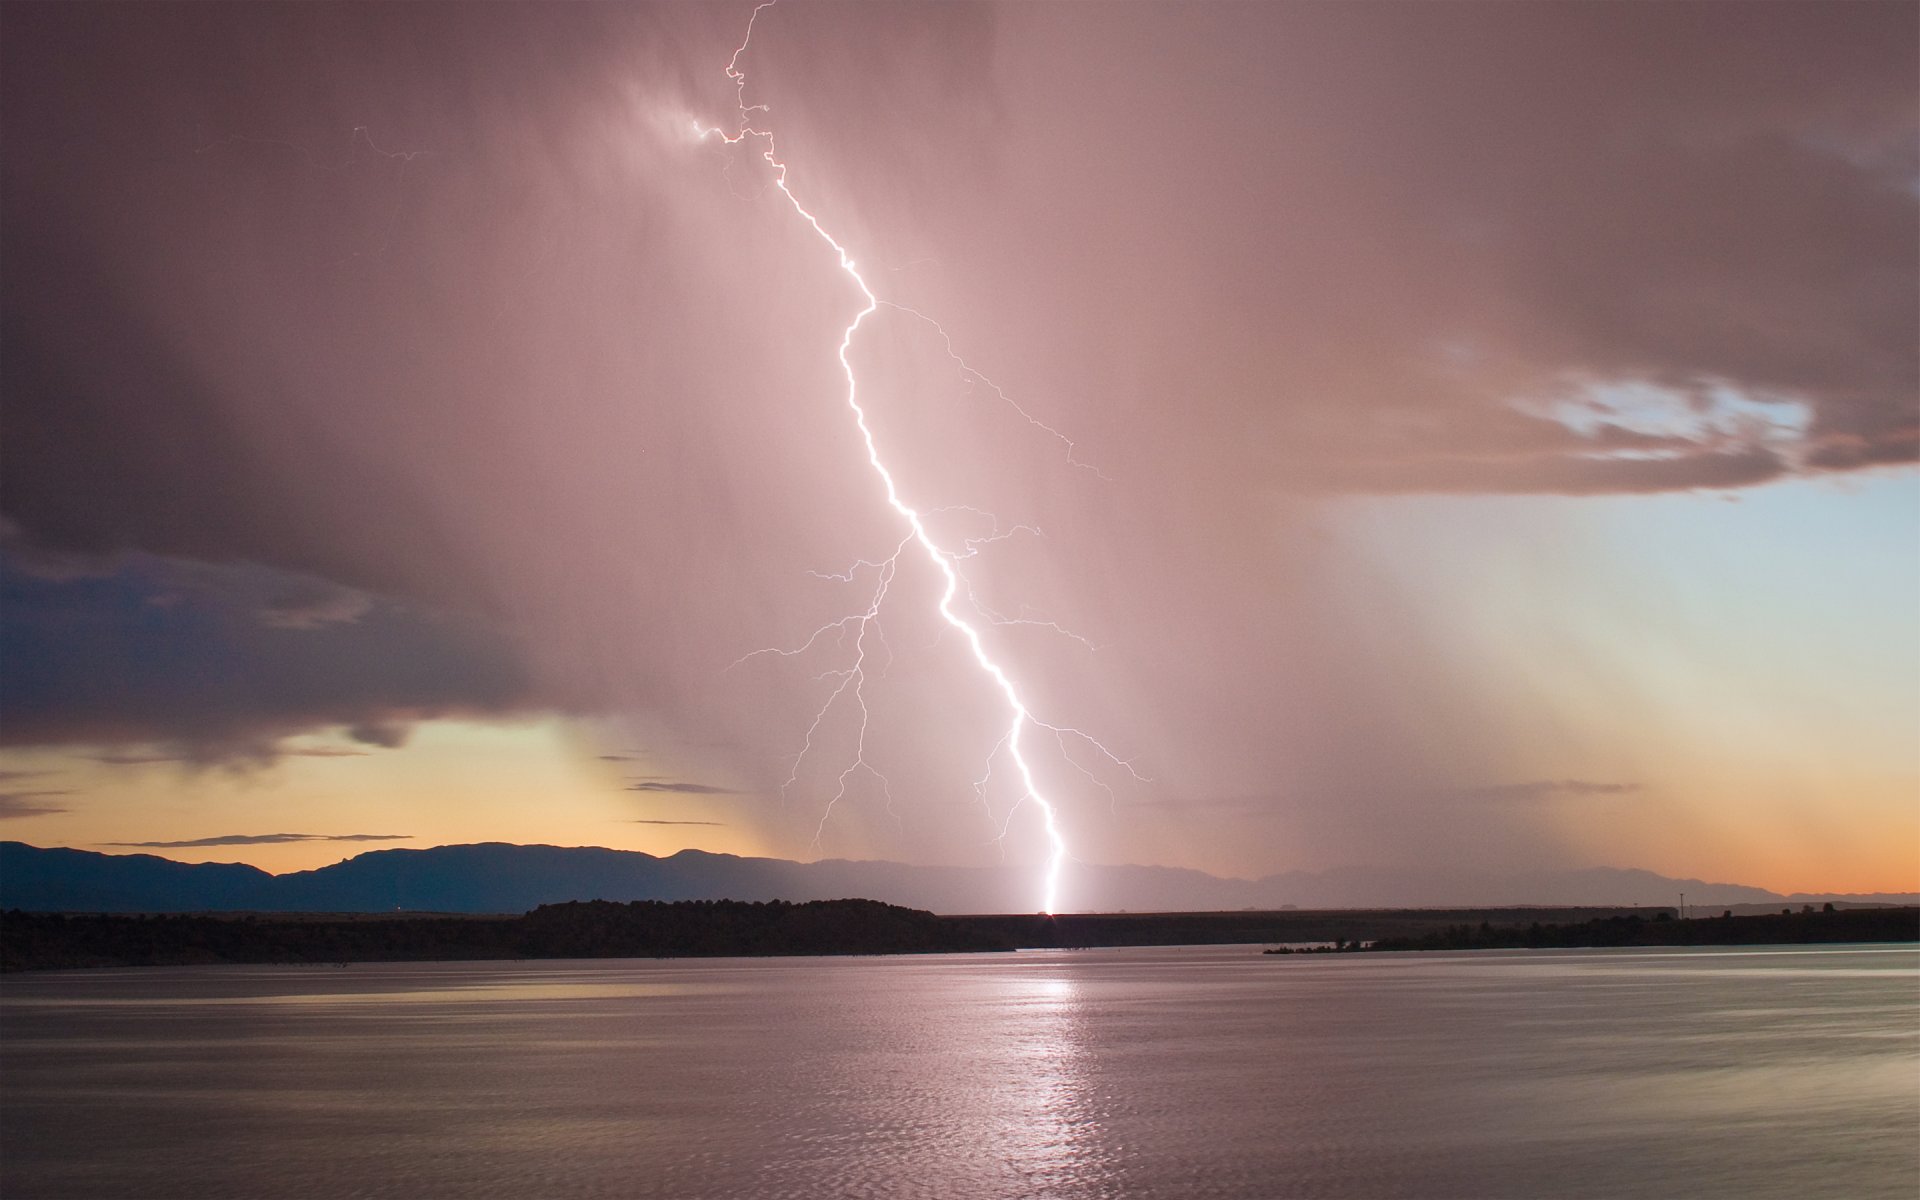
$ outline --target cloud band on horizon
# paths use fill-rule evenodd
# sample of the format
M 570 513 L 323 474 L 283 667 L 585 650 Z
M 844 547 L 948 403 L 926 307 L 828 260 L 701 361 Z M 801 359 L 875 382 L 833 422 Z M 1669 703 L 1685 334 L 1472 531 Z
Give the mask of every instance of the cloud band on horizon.
M 318 834 L 275 833 L 255 835 L 232 834 L 182 840 L 126 841 L 103 842 L 99 845 L 126 848 L 191 848 L 285 844 L 312 842 L 338 842 L 355 843 L 412 840 L 413 835 L 367 834 L 322 835 Z

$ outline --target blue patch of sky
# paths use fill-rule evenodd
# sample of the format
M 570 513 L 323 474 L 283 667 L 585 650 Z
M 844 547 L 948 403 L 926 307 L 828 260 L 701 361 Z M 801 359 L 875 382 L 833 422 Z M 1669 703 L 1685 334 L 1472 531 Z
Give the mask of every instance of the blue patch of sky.
M 1790 480 L 1739 492 L 1586 497 L 1513 496 L 1385 497 L 1344 501 L 1331 520 L 1371 573 L 1384 574 L 1421 599 L 1436 640 L 1506 638 L 1521 624 L 1590 636 L 1617 647 L 1641 634 L 1695 660 L 1697 671 L 1757 671 L 1764 690 L 1795 709 L 1827 696 L 1834 712 L 1875 726 L 1868 739 L 1883 747 L 1920 756 L 1920 471 L 1893 471 Z
M 1811 418 L 1807 404 L 1791 397 L 1757 394 L 1717 382 L 1707 382 L 1687 389 L 1646 381 L 1581 382 L 1550 397 L 1520 404 L 1523 409 L 1556 420 L 1582 435 L 1592 436 L 1608 425 L 1658 437 L 1681 438 L 1704 444 L 1728 438 L 1745 445 L 1785 446 L 1800 441 Z M 1659 450 L 1616 451 L 1625 457 L 1646 456 Z

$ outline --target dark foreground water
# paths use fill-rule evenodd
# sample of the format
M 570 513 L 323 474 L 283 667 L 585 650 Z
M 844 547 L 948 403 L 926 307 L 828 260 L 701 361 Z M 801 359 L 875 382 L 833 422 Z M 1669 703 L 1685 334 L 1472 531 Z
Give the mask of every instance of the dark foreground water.
M 0 1197 L 40 1197 L 1236 1197 L 1914 1197 L 1920 1193 L 1920 949 L 1860 947 L 1272 957 L 1250 948 L 1208 947 L 901 958 L 224 967 L 67 973 L 0 979 Z

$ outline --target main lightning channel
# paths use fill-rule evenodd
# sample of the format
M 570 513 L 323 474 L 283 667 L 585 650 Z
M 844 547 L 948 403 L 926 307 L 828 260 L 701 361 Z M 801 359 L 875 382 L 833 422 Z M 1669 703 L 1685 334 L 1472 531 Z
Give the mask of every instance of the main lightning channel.
M 840 268 L 857 288 L 866 303 L 844 330 L 837 356 L 847 382 L 846 402 L 863 440 L 869 465 L 883 484 L 888 505 L 908 524 L 912 538 L 944 579 L 944 588 L 936 609 L 944 621 L 963 636 L 978 667 L 994 682 L 1008 705 L 1012 717 L 1003 741 L 1019 775 L 1025 796 L 1040 810 L 1050 849 L 1045 879 L 1043 911 L 1051 915 L 1057 909 L 1060 874 L 1068 852 L 1054 805 L 1042 791 L 1022 750 L 1022 735 L 1033 720 L 1009 674 L 990 656 L 978 629 L 954 611 L 953 603 L 963 584 L 952 557 L 931 537 L 918 511 L 902 499 L 893 474 L 885 464 L 859 398 L 859 381 L 849 355 L 861 327 L 884 303 L 861 274 L 847 250 L 800 201 L 788 184 L 788 166 L 778 157 L 772 131 L 753 127 L 751 113 L 768 111 L 765 105 L 747 105 L 745 96 L 746 78 L 738 63 L 750 44 L 754 26 L 762 12 L 774 6 L 775 0 L 767 0 L 754 8 L 744 37 L 727 64 L 726 73 L 735 85 L 739 120 L 734 134 L 695 125 L 696 133 L 703 138 L 716 136 L 728 144 L 737 144 L 751 137 L 764 140 L 761 156 L 772 170 L 774 183 L 800 217 L 836 255 Z

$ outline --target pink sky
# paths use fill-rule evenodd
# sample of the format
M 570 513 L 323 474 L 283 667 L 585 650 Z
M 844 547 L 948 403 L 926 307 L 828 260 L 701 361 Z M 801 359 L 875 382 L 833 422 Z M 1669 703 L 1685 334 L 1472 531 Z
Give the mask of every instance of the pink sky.
M 1048 738 L 1035 761 L 1082 858 L 1246 873 L 1350 863 L 1613 864 L 1808 889 L 1920 887 L 1920 647 L 1916 647 L 1916 10 L 1909 5 L 780 5 L 762 15 L 743 65 L 803 201 L 842 239 L 883 298 L 936 317 L 974 376 L 922 318 L 882 308 L 853 347 L 878 444 L 945 546 L 1009 532 L 963 562 L 979 611 L 1030 621 L 990 632 L 1038 715 L 1094 733 L 1145 779 Z M 882 616 L 887 666 L 867 686 L 869 762 L 823 825 L 858 724 L 843 697 L 794 763 L 851 647 L 733 662 L 864 607 L 871 568 L 901 538 L 846 415 L 834 348 L 861 299 L 752 154 L 692 136 L 733 116 L 726 66 L 748 6 L 17 6 L 6 14 L 4 190 L 6 630 L 19 681 L 4 691 L 9 838 L 80 845 L 303 830 L 407 834 L 421 844 L 494 838 L 953 862 L 1036 859 L 1041 841 L 1002 771 L 975 792 L 1005 717 L 933 611 L 936 576 L 904 563 Z M 326 841 L 223 852 L 285 866 L 353 851 Z M 494 745 L 491 784 L 461 766 Z

